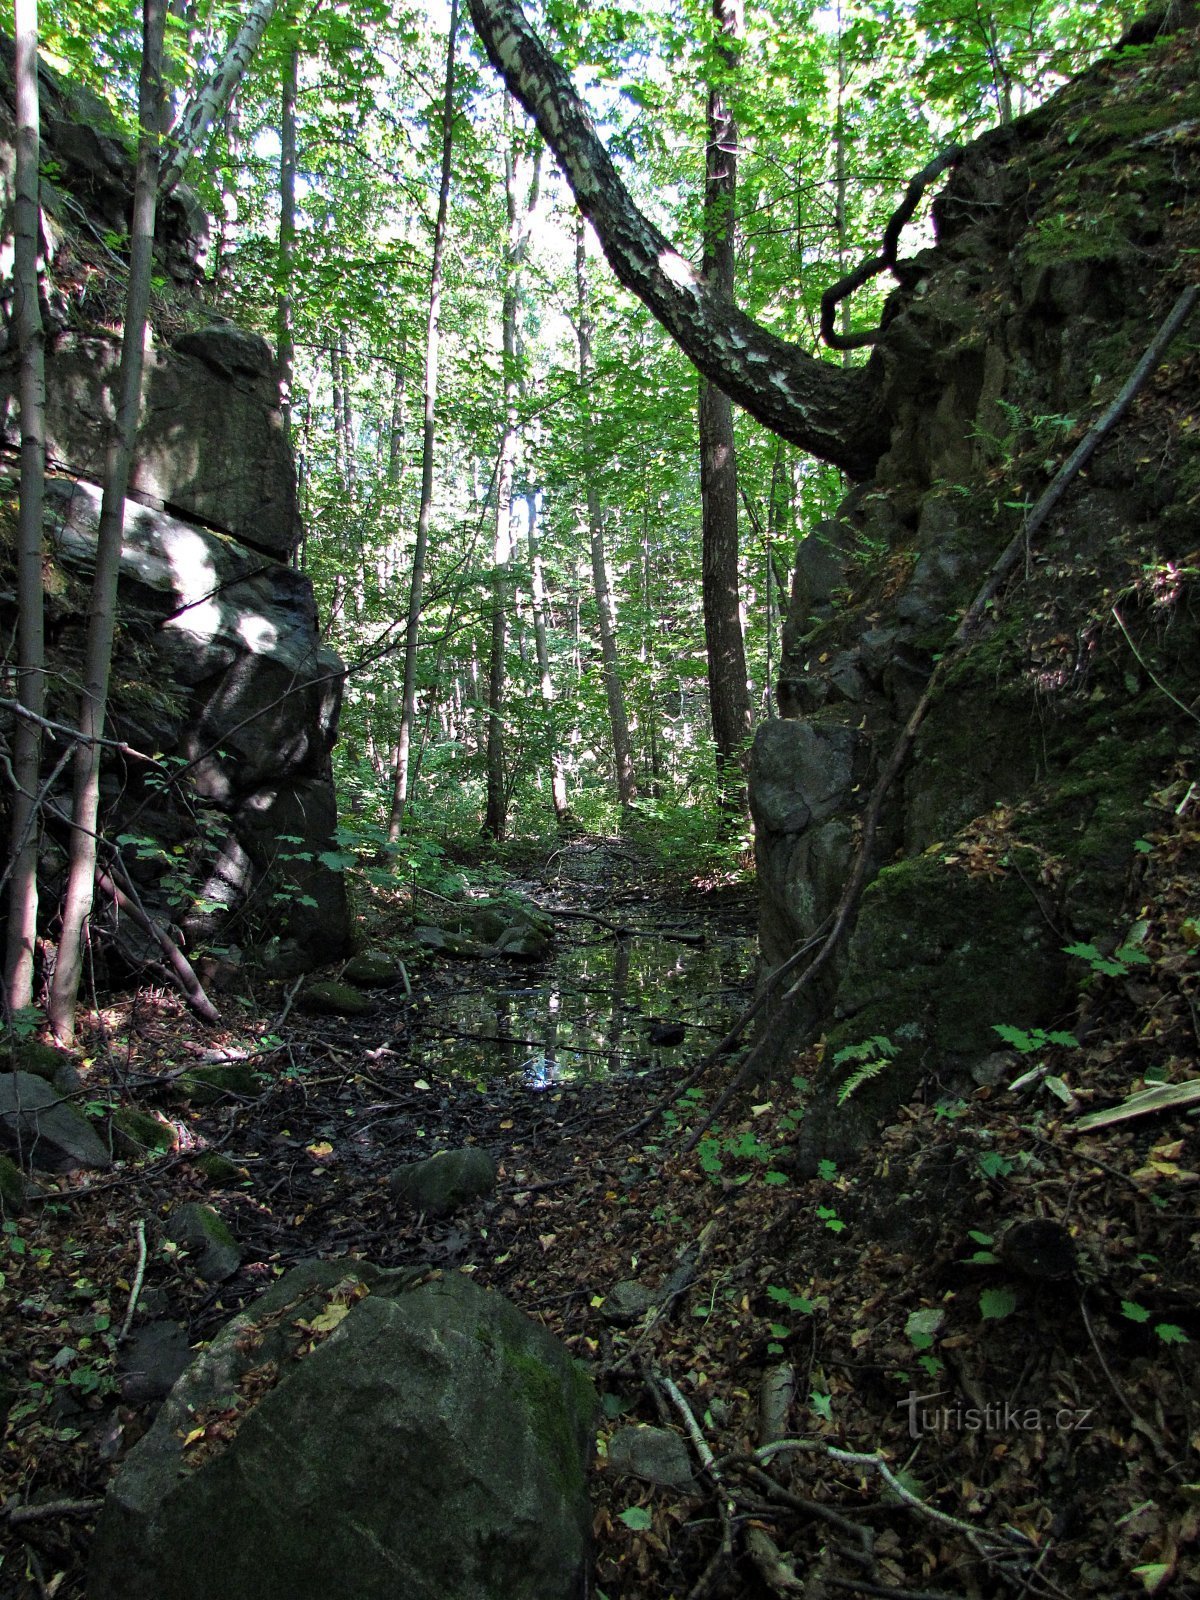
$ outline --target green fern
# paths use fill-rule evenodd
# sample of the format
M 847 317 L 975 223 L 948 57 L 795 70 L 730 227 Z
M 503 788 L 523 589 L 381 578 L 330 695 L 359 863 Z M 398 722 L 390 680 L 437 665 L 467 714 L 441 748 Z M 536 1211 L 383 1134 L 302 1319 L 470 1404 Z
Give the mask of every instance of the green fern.
M 881 1075 L 899 1052 L 886 1036 L 877 1035 L 857 1045 L 843 1047 L 834 1055 L 834 1066 L 856 1064 L 856 1069 L 839 1088 L 837 1099 L 839 1106 L 845 1103 L 864 1083 Z

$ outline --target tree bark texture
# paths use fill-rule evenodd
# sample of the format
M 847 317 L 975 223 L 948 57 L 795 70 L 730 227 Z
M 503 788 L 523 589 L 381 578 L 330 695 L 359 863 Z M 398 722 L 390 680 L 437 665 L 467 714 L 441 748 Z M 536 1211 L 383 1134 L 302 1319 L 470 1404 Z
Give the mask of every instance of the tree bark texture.
M 176 149 L 159 174 L 160 197 L 165 198 L 176 187 L 191 160 L 199 151 L 212 126 L 223 116 L 257 49 L 278 5 L 278 0 L 254 0 L 233 43 L 214 73 L 198 88 L 184 108 L 170 133 Z
M 712 380 L 701 377 L 698 412 L 702 514 L 702 585 L 709 697 L 719 792 L 723 808 L 742 813 L 748 804 L 742 770 L 751 721 L 740 599 L 737 466 L 732 402 Z M 742 25 L 741 0 L 711 0 L 717 35 L 717 69 L 708 97 L 705 173 L 703 270 L 705 279 L 732 303 L 735 272 L 735 239 L 737 131 L 722 81 L 733 73 Z
M 542 701 L 548 725 L 551 750 L 551 796 L 556 819 L 560 824 L 566 819 L 568 812 L 565 766 L 560 743 L 559 724 L 555 703 L 556 698 L 550 664 L 546 615 L 546 592 L 537 527 L 538 508 L 536 495 L 532 491 L 526 495 L 527 519 L 527 542 L 531 575 L 531 604 Z
M 597 605 L 604 681 L 614 755 L 617 796 L 622 807 L 628 807 L 636 795 L 636 783 L 618 651 L 615 607 L 609 579 L 602 510 L 594 467 L 589 463 L 587 470 L 586 497 L 593 585 Z M 587 455 L 593 454 L 594 424 L 591 414 L 594 365 L 591 341 L 591 322 L 586 269 L 586 237 L 583 217 L 579 218 L 576 233 L 576 266 L 578 309 L 577 331 L 581 393 L 587 412 Z
M 65 1045 L 73 1043 L 85 937 L 94 896 L 101 754 L 109 687 L 126 498 L 138 420 L 151 280 L 161 132 L 165 0 L 145 0 L 139 95 L 139 141 L 131 231 L 129 277 L 119 373 L 117 416 L 108 447 L 86 642 L 79 724 L 81 739 L 76 756 L 70 857 L 55 970 L 50 992 L 49 1019 L 56 1037 Z
M 18 587 L 17 696 L 35 718 L 45 714 L 42 559 L 45 452 L 44 332 L 38 294 L 38 251 L 40 231 L 39 161 L 40 148 L 37 64 L 38 23 L 37 0 L 15 0 L 16 86 L 16 180 L 13 283 L 14 319 L 18 350 L 21 447 L 17 543 Z M 8 1014 L 32 1005 L 33 963 L 38 907 L 37 869 L 39 830 L 36 810 L 42 729 L 33 718 L 18 717 L 14 733 L 12 766 L 15 783 L 11 823 L 11 858 L 5 974 Z
M 387 842 L 395 845 L 400 835 L 408 796 L 409 762 L 414 719 L 418 642 L 433 495 L 435 434 L 441 303 L 453 149 L 455 58 L 459 0 L 451 0 L 442 117 L 442 153 L 437 214 L 431 265 L 425 356 L 421 489 L 407 618 L 400 728 L 398 734 Z
M 877 401 L 878 369 L 874 364 L 847 371 L 815 358 L 754 322 L 713 282 L 696 270 L 634 205 L 569 78 L 532 29 L 517 0 L 468 0 L 471 14 L 490 60 L 534 119 L 566 175 L 582 213 L 592 222 L 610 264 L 622 283 L 640 297 L 703 374 L 772 431 L 860 479 L 870 473 L 889 441 L 886 420 Z

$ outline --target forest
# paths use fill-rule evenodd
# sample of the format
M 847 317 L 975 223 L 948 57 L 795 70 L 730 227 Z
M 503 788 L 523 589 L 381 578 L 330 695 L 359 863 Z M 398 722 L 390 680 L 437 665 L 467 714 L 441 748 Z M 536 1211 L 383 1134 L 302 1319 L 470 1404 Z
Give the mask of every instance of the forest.
M 0 1595 L 497 1597 L 1200 1595 L 1195 1406 L 1197 1128 L 1200 372 L 1199 17 L 1183 0 L 1147 16 L 1126 0 L 732 0 L 593 3 L 149 0 L 137 9 L 17 0 L 0 45 L 2 779 L 4 1002 L 0 1071 Z

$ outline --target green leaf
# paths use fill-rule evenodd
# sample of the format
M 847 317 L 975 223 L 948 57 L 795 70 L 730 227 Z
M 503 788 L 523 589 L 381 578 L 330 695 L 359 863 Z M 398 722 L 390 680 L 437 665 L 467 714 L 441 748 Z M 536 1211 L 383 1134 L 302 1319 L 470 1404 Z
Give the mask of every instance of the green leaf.
M 1012 1162 L 998 1153 L 993 1151 L 980 1156 L 979 1161 L 980 1169 L 987 1178 L 997 1178 L 1009 1175 L 1013 1169 Z
M 832 1398 L 829 1393 L 813 1390 L 810 1394 L 810 1400 L 813 1411 L 823 1420 L 832 1420 Z
M 1151 1314 L 1147 1309 L 1134 1302 L 1122 1301 L 1121 1306 L 1122 1313 L 1127 1319 L 1139 1324 L 1144 1324 L 1150 1320 Z
M 981 1316 L 986 1320 L 998 1320 L 1008 1317 L 1016 1309 L 1016 1294 L 1011 1288 L 990 1288 L 982 1291 L 979 1300 Z
M 994 1242 L 994 1236 L 977 1230 L 970 1230 L 968 1236 L 972 1241 L 983 1246 L 991 1246 Z
M 774 1186 L 780 1186 L 788 1184 L 789 1180 L 786 1174 L 775 1170 L 768 1170 L 764 1175 L 764 1181 L 767 1185 Z
M 620 1513 L 618 1518 L 631 1530 L 637 1532 L 650 1530 L 652 1524 L 652 1516 L 646 1508 L 640 1507 L 631 1507 Z
M 1154 1331 L 1162 1341 L 1168 1344 L 1183 1344 L 1191 1342 L 1185 1331 L 1177 1325 L 1169 1323 L 1157 1323 Z

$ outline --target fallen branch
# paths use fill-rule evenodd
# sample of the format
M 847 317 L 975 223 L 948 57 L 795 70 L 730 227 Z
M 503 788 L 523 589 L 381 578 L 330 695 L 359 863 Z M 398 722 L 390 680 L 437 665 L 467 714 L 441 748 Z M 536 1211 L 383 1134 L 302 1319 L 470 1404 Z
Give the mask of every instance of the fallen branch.
M 885 799 L 907 759 L 925 717 L 948 672 L 972 646 L 987 609 L 1023 554 L 1027 554 L 1030 539 L 1042 528 L 1072 482 L 1121 419 L 1200 300 L 1200 284 L 1185 288 L 1121 390 L 1089 430 L 1030 511 L 995 563 L 959 623 L 947 647 L 935 665 L 924 690 L 895 743 L 874 786 L 863 817 L 861 837 L 854 864 L 834 912 L 832 925 L 814 959 L 782 997 L 781 1009 L 790 1008 L 832 958 L 851 921 L 867 879 L 875 838 Z M 765 1038 L 751 1049 L 728 1087 L 684 1146 L 684 1152 L 692 1150 L 730 1100 L 751 1077 L 768 1046 Z
M 113 901 L 118 908 L 123 911 L 159 945 L 178 986 L 195 1011 L 209 1023 L 220 1023 L 220 1014 L 209 999 L 186 956 L 167 932 L 128 894 L 102 868 L 96 871 L 96 883 Z
M 6 1505 L 4 1514 L 9 1522 L 16 1525 L 62 1516 L 90 1516 L 98 1512 L 103 1504 L 103 1499 L 85 1499 L 75 1500 L 64 1499 L 23 1505 Z

